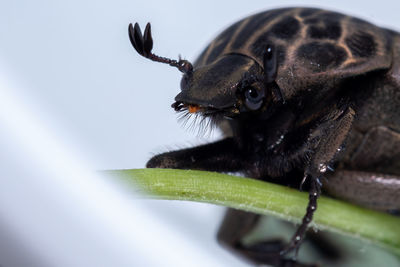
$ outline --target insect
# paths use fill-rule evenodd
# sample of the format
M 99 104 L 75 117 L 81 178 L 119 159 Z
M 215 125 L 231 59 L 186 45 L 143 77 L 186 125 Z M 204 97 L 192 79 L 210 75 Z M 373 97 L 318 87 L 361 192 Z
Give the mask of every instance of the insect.
M 172 106 L 176 111 L 203 116 L 224 130 L 226 138 L 213 143 L 156 155 L 148 161 L 147 167 L 209 170 L 220 172 L 240 172 L 249 177 L 308 190 L 309 201 L 303 220 L 289 243 L 285 245 L 267 246 L 263 242 L 249 246 L 242 243 L 242 239 L 255 225 L 260 216 L 229 209 L 218 235 L 218 239 L 255 263 L 279 266 L 304 266 L 287 256 L 289 252 L 297 252 L 304 238 L 308 226 L 317 207 L 317 201 L 322 189 L 329 195 L 366 207 L 389 212 L 398 212 L 400 208 L 400 35 L 394 31 L 378 27 L 360 19 L 325 10 L 309 8 L 284 8 L 259 13 L 243 19 L 229 27 L 214 39 L 193 64 L 186 60 L 173 60 L 155 55 L 152 51 L 153 44 L 150 23 L 146 27 L 143 34 L 138 24 L 129 24 L 129 35 L 131 43 L 139 54 L 154 61 L 169 64 L 182 72 L 181 89 Z

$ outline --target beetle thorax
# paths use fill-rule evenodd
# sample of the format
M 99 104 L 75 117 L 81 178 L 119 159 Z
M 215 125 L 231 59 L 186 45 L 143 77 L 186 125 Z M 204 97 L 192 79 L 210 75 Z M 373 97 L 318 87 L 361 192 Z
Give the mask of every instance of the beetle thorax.
M 273 44 L 278 51 L 279 63 L 277 81 L 287 99 L 311 87 L 341 79 L 345 77 L 354 76 L 374 70 L 388 68 L 391 63 L 391 38 L 388 32 L 367 22 L 330 11 L 305 8 L 295 9 L 277 9 L 251 16 L 233 25 L 223 32 L 209 45 L 196 62 L 196 66 L 203 66 L 211 63 L 223 55 L 231 53 L 239 53 L 253 58 L 261 64 L 265 48 L 269 44 Z

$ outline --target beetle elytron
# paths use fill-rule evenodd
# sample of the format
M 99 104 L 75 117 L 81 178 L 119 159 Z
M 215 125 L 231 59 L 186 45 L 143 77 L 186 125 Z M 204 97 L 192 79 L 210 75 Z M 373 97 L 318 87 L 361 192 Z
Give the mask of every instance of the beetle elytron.
M 195 113 L 208 118 L 224 130 L 226 137 L 222 140 L 205 145 L 156 155 L 147 163 L 147 167 L 193 169 L 223 172 L 241 172 L 249 177 L 295 187 L 304 186 L 309 192 L 309 203 L 302 223 L 287 246 L 269 247 L 263 243 L 247 246 L 241 242 L 242 237 L 255 225 L 258 215 L 229 210 L 218 235 L 220 241 L 257 263 L 291 266 L 301 266 L 296 262 L 283 256 L 291 251 L 297 251 L 317 207 L 317 199 L 322 188 L 331 195 L 366 207 L 397 213 L 400 209 L 400 35 L 393 31 L 375 26 L 365 21 L 334 12 L 308 8 L 286 8 L 267 11 L 245 18 L 226 29 L 207 47 L 193 65 L 184 59 L 178 61 L 157 56 L 152 53 L 152 40 L 150 23 L 142 34 L 138 24 L 128 26 L 130 41 L 139 54 L 154 61 L 165 63 L 178 68 L 183 74 L 181 89 L 172 106 L 177 112 Z

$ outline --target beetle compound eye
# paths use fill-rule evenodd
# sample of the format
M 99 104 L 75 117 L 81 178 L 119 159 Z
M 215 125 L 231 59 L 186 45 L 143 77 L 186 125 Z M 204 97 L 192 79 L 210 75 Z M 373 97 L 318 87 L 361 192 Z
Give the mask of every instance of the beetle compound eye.
M 264 95 L 263 91 L 257 90 L 256 88 L 252 87 L 247 87 L 244 92 L 245 100 L 245 104 L 247 108 L 251 110 L 255 110 L 259 109 L 262 105 L 263 103 Z

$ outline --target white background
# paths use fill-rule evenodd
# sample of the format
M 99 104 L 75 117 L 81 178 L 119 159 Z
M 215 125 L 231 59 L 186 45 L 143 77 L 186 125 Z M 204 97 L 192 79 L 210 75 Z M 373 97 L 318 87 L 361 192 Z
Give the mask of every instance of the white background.
M 266 9 L 285 6 L 307 6 L 328 8 L 354 15 L 393 29 L 400 29 L 399 1 L 203 1 L 81 1 L 2 1 L 0 3 L 0 266 L 245 266 L 216 245 L 214 237 L 223 209 L 218 207 L 190 203 L 139 201 L 130 198 L 131 193 L 120 189 L 93 174 L 91 170 L 131 168 L 142 168 L 151 155 L 171 149 L 203 143 L 218 137 L 218 133 L 206 138 L 197 138 L 195 133 L 185 130 L 176 120 L 176 116 L 170 105 L 179 90 L 180 74 L 177 69 L 155 63 L 138 56 L 131 46 L 128 38 L 127 27 L 130 22 L 139 22 L 143 27 L 149 20 L 153 25 L 154 53 L 175 59 L 179 54 L 193 61 L 208 42 L 227 26 L 245 16 Z

